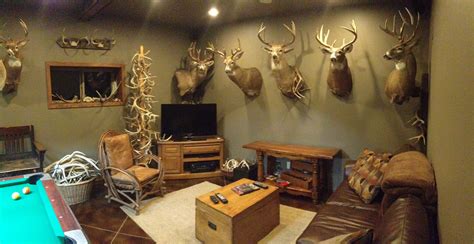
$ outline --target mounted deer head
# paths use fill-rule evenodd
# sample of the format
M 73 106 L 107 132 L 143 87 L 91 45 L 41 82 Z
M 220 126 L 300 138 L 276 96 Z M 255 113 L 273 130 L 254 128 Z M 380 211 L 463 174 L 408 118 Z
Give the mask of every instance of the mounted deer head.
M 2 90 L 4 94 L 7 94 L 16 91 L 20 80 L 19 80 L 22 68 L 22 59 L 20 54 L 20 50 L 28 43 L 28 29 L 26 23 L 20 18 L 19 22 L 24 32 L 24 37 L 20 39 L 14 39 L 10 37 L 6 38 L 0 35 L 0 46 L 6 49 L 7 54 L 4 58 L 0 63 L 0 90 Z
M 242 90 L 244 94 L 250 97 L 255 97 L 259 95 L 262 86 L 263 80 L 262 76 L 260 72 L 257 68 L 253 67 L 249 68 L 242 68 L 238 65 L 237 65 L 236 61 L 240 59 L 244 53 L 241 49 L 240 40 L 238 39 L 239 47 L 231 50 L 231 54 L 227 55 L 225 50 L 216 50 L 213 44 L 209 42 L 207 50 L 217 54 L 223 58 L 223 62 L 225 65 L 225 71 L 229 78 Z
M 398 29 L 396 21 L 397 19 L 397 13 L 393 17 L 393 21 L 391 30 L 388 29 L 388 18 L 385 21 L 384 27 L 380 26 L 380 29 L 389 35 L 395 37 L 399 42 L 385 53 L 384 58 L 388 60 L 393 60 L 395 63 L 395 68 L 388 76 L 385 86 L 385 92 L 391 103 L 401 104 L 404 102 L 409 100 L 410 96 L 415 95 L 416 86 L 415 76 L 416 78 L 416 60 L 412 52 L 412 48 L 417 44 L 417 39 L 415 39 L 418 30 L 420 19 L 420 15 L 418 12 L 416 19 L 406 7 L 405 9 L 409 17 L 409 23 L 400 10 L 398 13 L 402 22 L 400 27 Z M 407 26 L 412 27 L 412 33 L 407 36 L 404 34 Z
M 266 42 L 264 38 L 261 36 L 264 32 L 266 28 L 263 23 L 261 25 L 257 35 L 260 41 L 265 45 L 263 48 L 266 51 L 271 55 L 271 68 L 276 76 L 277 85 L 283 94 L 288 97 L 300 99 L 304 98 L 303 92 L 308 89 L 299 71 L 296 67 L 288 65 L 284 55 L 285 54 L 293 50 L 293 48 L 289 48 L 290 45 L 293 44 L 296 38 L 296 30 L 294 22 L 292 20 L 291 24 L 291 28 L 284 24 L 283 25 L 290 33 L 292 38 L 290 42 L 282 44 L 272 43 Z
M 189 66 L 188 69 L 180 69 L 175 72 L 175 76 L 177 80 L 179 92 L 181 97 L 188 95 L 192 95 L 195 91 L 195 90 L 201 83 L 204 80 L 208 77 L 208 69 L 214 65 L 214 57 L 213 53 L 206 50 L 204 50 L 204 54 L 201 58 L 201 50 L 196 48 L 196 43 L 193 41 L 188 49 Z
M 346 97 L 351 93 L 352 89 L 352 81 L 351 72 L 346 59 L 346 53 L 352 52 L 353 45 L 357 39 L 357 31 L 356 26 L 354 20 L 352 20 L 351 28 L 343 26 L 340 27 L 350 32 L 354 36 L 352 40 L 346 44 L 344 38 L 342 41 L 342 45 L 339 47 L 334 47 L 337 40 L 334 40 L 330 46 L 328 43 L 328 39 L 330 31 L 328 28 L 326 35 L 324 33 L 322 25 L 319 32 L 320 33 L 315 35 L 316 40 L 322 45 L 320 48 L 324 54 L 330 54 L 330 60 L 331 64 L 327 80 L 328 86 L 333 94 L 340 97 Z

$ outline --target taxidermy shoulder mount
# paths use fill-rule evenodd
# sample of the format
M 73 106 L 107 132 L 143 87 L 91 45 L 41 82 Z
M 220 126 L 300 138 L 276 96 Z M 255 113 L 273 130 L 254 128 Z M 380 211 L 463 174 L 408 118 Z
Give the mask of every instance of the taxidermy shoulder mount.
M 3 60 L 0 60 L 0 90 L 2 90 L 3 94 L 8 94 L 16 91 L 20 80 L 20 76 L 22 69 L 22 58 L 20 54 L 20 50 L 28 43 L 28 29 L 26 23 L 20 18 L 19 22 L 24 32 L 24 37 L 20 39 L 14 39 L 10 37 L 6 38 L 0 34 L 0 47 L 4 47 L 7 53 Z
M 406 7 L 405 9 L 409 17 L 409 22 L 403 15 L 401 11 L 397 12 L 402 21 L 401 25 L 397 31 L 396 22 L 397 17 L 396 13 L 393 17 L 392 29 L 390 31 L 387 26 L 389 20 L 386 19 L 384 27 L 379 26 L 381 30 L 397 39 L 398 43 L 386 52 L 383 57 L 388 60 L 393 60 L 395 63 L 395 67 L 388 76 L 385 86 L 385 93 L 390 100 L 391 103 L 401 104 L 409 100 L 410 96 L 415 96 L 416 84 L 415 77 L 416 79 L 416 72 L 417 66 L 415 57 L 412 52 L 412 48 L 417 45 L 417 39 L 415 37 L 418 30 L 420 19 L 420 15 L 418 12 L 416 19 L 414 17 Z M 405 36 L 405 31 L 407 26 L 412 27 L 413 31 L 407 36 Z
M 353 45 L 357 39 L 357 31 L 356 26 L 354 20 L 352 20 L 351 28 L 343 26 L 340 27 L 351 33 L 354 37 L 350 42 L 346 44 L 344 38 L 340 47 L 333 47 L 337 40 L 334 40 L 331 45 L 327 43 L 330 31 L 328 28 L 326 35 L 324 33 L 322 25 L 319 32 L 315 37 L 317 41 L 321 44 L 320 48 L 324 54 L 329 54 L 331 63 L 329 72 L 327 80 L 328 86 L 333 94 L 340 97 L 346 97 L 351 94 L 352 88 L 352 80 L 350 68 L 349 68 L 345 54 L 351 52 L 353 48 Z
M 230 80 L 234 82 L 242 91 L 246 95 L 250 97 L 255 97 L 259 96 L 263 81 L 262 75 L 258 69 L 254 67 L 248 68 L 242 68 L 236 63 L 242 56 L 244 52 L 241 48 L 240 41 L 238 38 L 239 47 L 235 49 L 231 49 L 231 54 L 227 56 L 226 50 L 219 50 L 215 49 L 213 44 L 211 43 L 208 44 L 207 50 L 217 54 L 223 58 L 223 62 L 225 65 L 225 71 Z
M 213 69 L 214 61 L 214 56 L 213 52 L 209 52 L 208 50 L 204 50 L 202 58 L 201 55 L 201 50 L 196 48 L 196 42 L 192 42 L 188 50 L 188 58 L 185 69 L 180 69 L 175 72 L 175 77 L 177 81 L 177 85 L 181 98 L 188 97 L 192 97 L 192 102 L 196 102 L 195 95 L 196 90 L 204 81 L 209 79 L 212 72 L 208 72 Z

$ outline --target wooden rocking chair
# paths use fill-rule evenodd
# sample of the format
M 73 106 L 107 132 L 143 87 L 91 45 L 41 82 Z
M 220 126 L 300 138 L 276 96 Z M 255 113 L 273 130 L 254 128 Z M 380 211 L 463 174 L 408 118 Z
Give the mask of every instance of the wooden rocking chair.
M 137 216 L 141 208 L 141 201 L 149 195 L 157 193 L 163 197 L 164 191 L 163 183 L 164 171 L 159 158 L 153 155 L 146 155 L 147 164 L 135 164 L 133 156 L 133 151 L 128 134 L 112 131 L 108 131 L 102 134 L 99 143 L 99 161 L 103 178 L 108 191 L 106 197 L 109 203 L 112 200 L 116 201 L 133 210 Z M 155 161 L 159 168 L 148 168 L 150 161 Z

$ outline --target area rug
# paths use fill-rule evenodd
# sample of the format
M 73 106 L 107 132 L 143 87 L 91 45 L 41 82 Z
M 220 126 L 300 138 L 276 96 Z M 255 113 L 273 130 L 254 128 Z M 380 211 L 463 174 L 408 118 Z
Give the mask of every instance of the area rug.
M 146 232 L 152 239 L 158 243 L 181 243 L 185 244 L 192 243 L 202 243 L 195 238 L 195 198 L 201 195 L 221 187 L 208 182 L 204 182 L 175 192 L 167 194 L 163 198 L 159 197 L 145 201 L 144 207 L 138 216 L 134 216 L 133 212 L 122 206 L 122 210 Z M 305 229 L 316 213 L 286 206 L 280 204 L 280 225 L 278 226 L 262 240 L 258 243 L 295 243 L 296 239 Z

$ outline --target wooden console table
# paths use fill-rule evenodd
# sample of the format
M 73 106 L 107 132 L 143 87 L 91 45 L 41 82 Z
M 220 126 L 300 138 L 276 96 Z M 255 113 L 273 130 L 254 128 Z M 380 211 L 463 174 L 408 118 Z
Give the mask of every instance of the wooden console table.
M 321 163 L 323 160 L 330 161 L 339 153 L 340 149 L 334 148 L 323 148 L 308 146 L 285 144 L 279 144 L 261 141 L 256 141 L 242 146 L 243 148 L 255 150 L 257 155 L 258 173 L 258 180 L 268 184 L 275 185 L 272 181 L 265 180 L 264 177 L 265 174 L 264 169 L 263 160 L 265 156 L 272 156 L 278 158 L 286 158 L 292 160 L 301 160 L 306 161 L 312 164 L 312 190 L 302 189 L 304 188 L 295 187 L 290 185 L 280 189 L 291 194 L 307 196 L 312 198 L 315 203 L 319 202 L 322 187 L 327 188 L 327 186 L 321 184 L 326 184 L 325 180 L 327 172 Z

